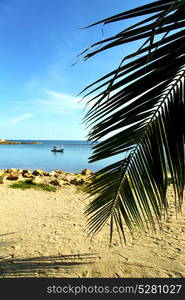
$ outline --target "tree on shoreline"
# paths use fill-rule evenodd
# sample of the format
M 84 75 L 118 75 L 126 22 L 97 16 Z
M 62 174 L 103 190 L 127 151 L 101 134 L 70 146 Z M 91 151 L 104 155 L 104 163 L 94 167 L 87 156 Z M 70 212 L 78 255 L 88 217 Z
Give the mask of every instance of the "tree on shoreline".
M 168 211 L 168 201 L 166 195 L 169 177 L 174 188 L 176 210 L 181 211 L 185 177 L 185 151 L 184 144 L 185 128 L 184 124 L 185 116 L 184 90 L 185 70 L 185 0 L 161 0 L 112 16 L 89 26 L 94 26 L 98 24 L 109 24 L 139 17 L 142 19 L 115 35 L 94 44 L 82 53 L 84 61 L 105 50 L 110 50 L 114 47 L 137 41 L 142 41 L 142 45 L 134 52 L 124 57 L 118 68 L 94 82 L 83 90 L 84 98 L 88 95 L 91 99 L 87 101 L 91 106 L 85 117 L 85 121 L 93 127 L 89 133 L 89 140 L 103 140 L 95 146 L 90 161 L 92 162 L 122 153 L 127 154 L 125 158 L 98 171 L 93 177 L 93 183 L 88 187 L 91 194 L 97 195 L 87 208 L 89 233 L 97 233 L 109 219 L 110 223 L 110 242 L 115 226 L 119 232 L 120 238 L 125 238 L 124 229 L 125 223 L 132 235 L 136 227 L 142 230 L 147 227 L 155 230 L 155 225 L 160 223 L 162 215 Z M 98 50 L 94 50 L 95 46 L 99 46 Z

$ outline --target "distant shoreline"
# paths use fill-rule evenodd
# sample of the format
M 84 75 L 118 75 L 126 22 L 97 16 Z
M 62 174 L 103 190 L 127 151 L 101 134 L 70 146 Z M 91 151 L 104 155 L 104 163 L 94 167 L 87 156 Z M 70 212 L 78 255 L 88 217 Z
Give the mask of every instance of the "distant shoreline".
M 13 144 L 11 145 L 18 144 L 42 144 L 45 142 L 43 141 L 15 141 L 0 139 L 0 145 L 9 145 Z M 70 146 L 82 145 L 93 146 L 98 144 L 98 142 L 87 142 L 89 141 L 80 142 L 80 144 L 77 140 L 76 143 L 74 140 L 74 143 L 70 143 Z M 58 142 L 54 140 L 53 140 L 53 142 Z
M 42 144 L 43 142 L 34 141 L 30 142 L 17 142 L 19 141 L 15 142 L 17 141 L 12 141 L 0 140 L 0 143 L 1 145 L 14 144 L 12 145 L 17 144 Z

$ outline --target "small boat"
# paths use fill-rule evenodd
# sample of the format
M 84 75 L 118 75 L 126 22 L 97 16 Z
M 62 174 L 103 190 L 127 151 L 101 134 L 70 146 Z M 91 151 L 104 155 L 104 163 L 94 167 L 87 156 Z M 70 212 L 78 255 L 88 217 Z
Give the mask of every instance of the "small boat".
M 54 146 L 53 149 L 50 150 L 53 152 L 64 152 L 64 148 L 59 148 L 56 146 Z

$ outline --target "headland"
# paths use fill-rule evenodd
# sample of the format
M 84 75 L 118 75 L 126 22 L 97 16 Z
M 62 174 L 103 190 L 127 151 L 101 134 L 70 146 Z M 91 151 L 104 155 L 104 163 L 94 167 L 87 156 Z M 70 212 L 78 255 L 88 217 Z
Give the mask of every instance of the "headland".
M 20 141 L 22 142 L 18 141 L 11 141 L 7 140 L 9 141 L 2 139 L 0 139 L 0 144 L 5 145 L 9 144 L 7 145 L 14 144 L 12 145 L 19 144 L 41 144 L 44 142 L 36 141 L 26 142 Z

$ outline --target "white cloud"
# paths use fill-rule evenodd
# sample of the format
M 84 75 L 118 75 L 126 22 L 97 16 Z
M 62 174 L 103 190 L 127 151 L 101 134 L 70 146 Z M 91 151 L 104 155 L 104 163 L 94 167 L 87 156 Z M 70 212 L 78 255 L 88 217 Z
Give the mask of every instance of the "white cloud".
M 81 98 L 72 96 L 68 94 L 60 93 L 54 91 L 48 90 L 46 92 L 47 96 L 45 100 L 40 100 L 38 101 L 41 106 L 41 110 L 42 112 L 46 112 L 54 114 L 69 114 L 78 111 L 82 110 L 84 107 L 84 103 L 80 102 Z
M 93 100 L 87 105 L 86 106 L 87 102 L 92 98 L 88 96 L 83 100 L 82 101 L 82 96 L 80 97 L 76 97 L 69 94 L 62 93 L 56 92 L 52 90 L 46 90 L 46 94 L 45 99 L 38 99 L 31 102 L 40 105 L 40 109 L 38 106 L 37 112 L 41 112 L 55 114 L 71 114 L 77 112 L 81 112 L 84 110 L 88 109 L 94 105 L 96 101 L 97 100 Z
M 11 118 L 1 121 L 0 122 L 0 126 L 7 127 L 13 127 L 17 125 L 19 123 L 23 121 L 32 117 L 33 116 L 32 113 L 24 113 L 20 116 Z

